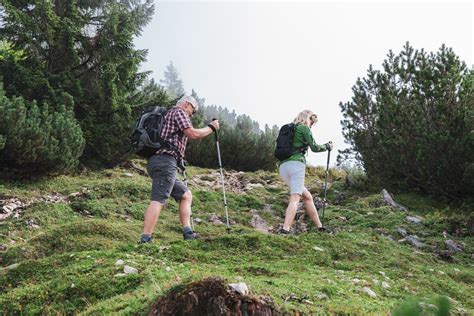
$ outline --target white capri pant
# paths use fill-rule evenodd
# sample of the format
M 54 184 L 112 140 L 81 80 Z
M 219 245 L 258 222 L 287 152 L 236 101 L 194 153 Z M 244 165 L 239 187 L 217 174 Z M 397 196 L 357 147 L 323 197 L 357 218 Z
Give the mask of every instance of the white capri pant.
M 279 169 L 280 175 L 285 183 L 290 187 L 290 194 L 298 194 L 302 195 L 305 189 L 304 183 L 305 177 L 305 169 L 306 167 L 304 163 L 297 161 L 287 161 L 280 165 Z

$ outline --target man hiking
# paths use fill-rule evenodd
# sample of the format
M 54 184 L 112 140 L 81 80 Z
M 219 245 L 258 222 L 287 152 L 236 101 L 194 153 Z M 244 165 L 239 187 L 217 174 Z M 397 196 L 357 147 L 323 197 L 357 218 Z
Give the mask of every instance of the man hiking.
M 154 229 L 163 206 L 171 195 L 179 204 L 179 216 L 183 229 L 183 236 L 185 240 L 197 239 L 197 235 L 191 228 L 190 218 L 191 214 L 192 194 L 183 182 L 177 178 L 178 166 L 181 166 L 184 159 L 185 151 L 188 139 L 198 139 L 206 137 L 219 129 L 219 122 L 216 120 L 212 121 L 207 127 L 196 129 L 193 127 L 190 119 L 198 110 L 198 104 L 195 98 L 191 96 L 184 96 L 177 102 L 176 106 L 167 111 L 164 118 L 164 122 L 161 133 L 161 138 L 170 145 L 158 150 L 155 155 L 151 156 L 148 161 L 147 168 L 148 173 L 152 180 L 151 201 L 145 213 L 143 233 L 142 234 L 139 243 L 151 243 Z
M 304 184 L 306 163 L 305 155 L 308 147 L 314 152 L 320 152 L 328 150 L 332 150 L 333 146 L 331 141 L 323 145 L 318 145 L 314 140 L 310 129 L 316 124 L 317 120 L 316 114 L 309 110 L 305 110 L 300 112 L 293 122 L 294 126 L 294 133 L 292 141 L 292 147 L 295 151 L 289 157 L 281 161 L 279 168 L 280 175 L 283 180 L 290 188 L 290 195 L 287 209 L 286 210 L 284 223 L 282 229 L 278 232 L 281 234 L 289 234 L 291 226 L 294 220 L 299 202 L 302 196 L 305 205 L 306 211 L 313 222 L 319 230 L 324 230 L 318 215 L 317 210 L 314 204 L 313 197 Z

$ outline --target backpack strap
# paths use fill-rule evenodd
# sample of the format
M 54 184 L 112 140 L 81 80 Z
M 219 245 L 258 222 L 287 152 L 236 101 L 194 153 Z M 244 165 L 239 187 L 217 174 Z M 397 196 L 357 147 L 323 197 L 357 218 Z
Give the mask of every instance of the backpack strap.
M 295 147 L 295 153 L 298 152 L 304 154 L 302 155 L 306 155 L 307 153 L 308 147 L 307 145 L 305 146 L 299 147 Z
M 168 149 L 173 150 L 176 154 L 179 160 L 180 159 L 181 159 L 179 154 L 178 152 L 178 148 L 173 144 L 170 141 L 166 140 L 163 139 L 163 141 L 164 145 L 168 147 Z M 184 132 L 180 130 L 178 130 L 174 132 L 169 136 L 173 139 L 174 135 L 178 135 L 179 136 L 177 137 L 182 139 L 184 136 Z M 163 114 L 163 120 L 165 120 L 165 117 L 168 111 L 172 110 L 171 109 L 167 109 Z M 178 162 L 179 164 L 179 161 Z
M 304 143 L 306 144 L 300 147 L 295 147 L 295 153 L 298 152 L 302 153 L 303 155 L 303 156 L 307 154 L 308 146 L 309 148 L 308 144 Z M 296 134 L 296 129 L 298 124 L 301 124 L 299 123 L 294 125 L 296 126 L 294 127 L 295 131 L 294 133 Z

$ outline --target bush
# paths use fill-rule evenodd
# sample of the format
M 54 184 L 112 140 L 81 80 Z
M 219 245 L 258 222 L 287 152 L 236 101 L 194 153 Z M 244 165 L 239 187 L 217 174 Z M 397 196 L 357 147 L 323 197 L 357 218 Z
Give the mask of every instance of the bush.
M 0 85 L 0 166 L 4 169 L 20 174 L 42 174 L 68 170 L 74 168 L 77 164 L 84 147 L 84 140 L 81 130 L 72 113 L 72 99 L 64 94 L 64 104 L 57 106 L 55 110 L 51 111 L 46 103 L 39 106 L 35 101 L 29 102 L 20 97 L 6 98 Z
M 264 131 L 256 132 L 252 120 L 247 116 L 243 115 L 237 117 L 237 122 L 234 126 L 225 121 L 221 123 L 220 136 L 219 140 L 222 163 L 224 167 L 241 171 L 272 170 L 276 169 L 276 159 L 273 155 L 278 131 L 275 126 L 273 129 L 266 126 Z M 191 141 L 188 146 L 186 156 L 190 163 L 196 166 L 208 168 L 218 168 L 218 162 L 216 145 L 214 135 L 198 141 Z
M 428 54 L 422 50 L 415 50 L 407 43 L 402 52 L 397 56 L 390 52 L 383 64 L 383 71 L 375 70 L 370 66 L 366 78 L 358 79 L 353 88 L 352 101 L 340 104 L 344 119 L 342 123 L 344 136 L 352 148 L 342 152 L 339 161 L 352 155 L 362 162 L 369 178 L 378 182 L 383 182 L 385 186 L 396 186 L 407 189 L 416 188 L 428 193 L 433 193 L 452 198 L 467 197 L 474 192 L 474 186 L 472 180 L 474 172 L 474 124 L 473 117 L 474 109 L 473 80 L 474 72 L 468 70 L 465 64 L 454 53 L 451 49 L 442 46 L 438 52 Z

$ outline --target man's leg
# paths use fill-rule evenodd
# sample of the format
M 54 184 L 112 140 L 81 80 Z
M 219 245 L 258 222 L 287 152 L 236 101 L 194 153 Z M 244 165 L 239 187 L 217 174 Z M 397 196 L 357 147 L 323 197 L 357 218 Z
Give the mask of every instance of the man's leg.
M 306 210 L 309 216 L 313 222 L 318 228 L 322 227 L 316 208 L 314 204 L 313 198 L 309 191 L 305 188 L 303 192 L 303 202 L 304 200 Z
M 190 219 L 191 213 L 192 195 L 191 191 L 187 190 L 183 195 L 179 203 L 179 215 L 180 221 L 183 227 L 191 227 Z
M 300 200 L 301 196 L 300 194 L 291 194 L 289 199 L 289 203 L 285 214 L 285 219 L 283 227 L 284 230 L 289 231 L 292 224 L 297 211 L 298 204 Z
M 183 229 L 183 236 L 185 240 L 189 240 L 198 238 L 198 234 L 194 233 L 191 227 L 191 211 L 192 199 L 193 197 L 191 191 L 189 191 L 186 185 L 182 180 L 176 179 L 171 195 L 179 204 L 179 216 Z
M 155 227 L 160 214 L 161 210 L 163 206 L 160 202 L 155 201 L 151 201 L 148 207 L 147 208 L 145 215 L 144 224 L 143 234 L 150 235 L 153 233 Z
M 147 170 L 152 180 L 151 197 L 151 201 L 145 213 L 143 234 L 141 236 L 140 243 L 146 243 L 151 242 L 151 237 L 164 204 L 169 197 L 175 181 L 176 175 L 176 170 L 175 172 L 176 164 L 173 157 L 161 155 L 154 155 L 148 160 Z

